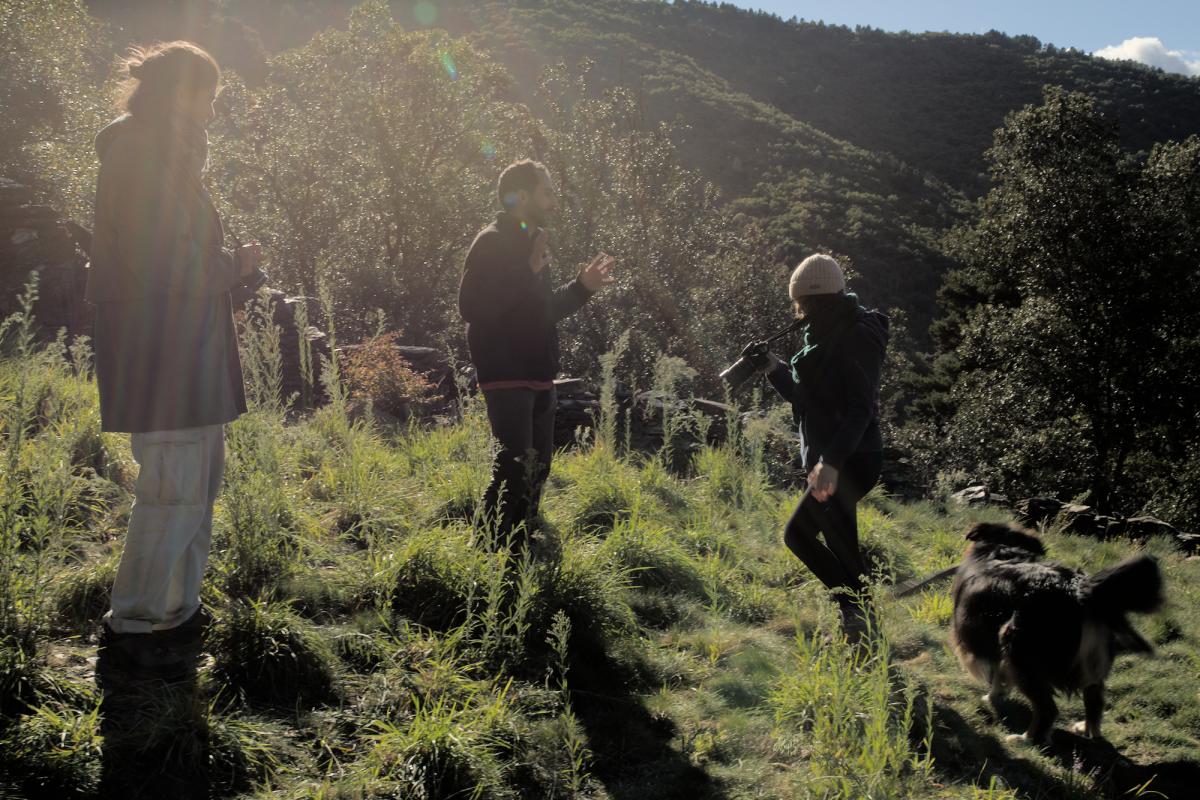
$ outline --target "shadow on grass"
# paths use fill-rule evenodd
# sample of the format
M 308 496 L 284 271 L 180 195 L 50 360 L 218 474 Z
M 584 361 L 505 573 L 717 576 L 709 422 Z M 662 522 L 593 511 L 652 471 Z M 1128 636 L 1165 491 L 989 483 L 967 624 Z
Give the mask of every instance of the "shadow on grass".
M 653 715 L 628 687 L 637 683 L 627 666 L 616 664 L 600 650 L 581 648 L 573 653 L 571 670 L 572 704 L 577 717 L 587 733 L 592 756 L 591 773 L 614 800 L 643 800 L 650 797 L 665 800 L 724 800 L 727 796 L 723 787 L 701 768 L 691 763 L 685 754 L 671 744 L 677 735 L 675 725 L 670 719 Z
M 215 714 L 197 679 L 201 652 L 198 642 L 194 648 L 182 648 L 187 667 L 166 678 L 150 677 L 129 668 L 121 659 L 100 649 L 95 676 L 101 693 L 100 729 L 104 739 L 99 796 L 103 798 L 191 800 L 228 797 L 245 792 L 267 778 L 270 767 L 248 750 L 229 720 Z
M 193 663 L 185 673 L 167 679 L 148 677 L 131 670 L 117 658 L 105 655 L 102 650 L 97 660 L 96 679 L 102 694 L 100 710 L 100 731 L 104 738 L 100 796 L 104 798 L 197 800 L 211 796 L 207 764 L 207 708 L 199 695 L 196 668 Z
M 1181 800 L 1195 797 L 1200 781 L 1200 760 L 1139 764 L 1123 756 L 1108 741 L 1088 739 L 1059 728 L 1054 729 L 1050 745 L 1043 753 L 1058 762 L 1062 768 L 1080 777 L 1075 782 L 1049 771 L 1033 757 L 1034 750 L 1028 745 L 1017 746 L 1028 748 L 1029 758 L 1013 753 L 995 735 L 981 730 L 982 720 L 966 719 L 953 708 L 938 704 L 934 710 L 933 754 L 940 769 L 950 777 L 986 788 L 993 775 L 999 776 L 1023 798 L 1080 798 L 1097 796 L 1089 791 L 1083 776 L 1094 775 L 1104 798 L 1137 797 L 1140 788 L 1145 796 Z M 1002 708 L 1001 723 L 1014 734 L 1026 730 L 1031 713 L 1024 705 L 1010 700 Z

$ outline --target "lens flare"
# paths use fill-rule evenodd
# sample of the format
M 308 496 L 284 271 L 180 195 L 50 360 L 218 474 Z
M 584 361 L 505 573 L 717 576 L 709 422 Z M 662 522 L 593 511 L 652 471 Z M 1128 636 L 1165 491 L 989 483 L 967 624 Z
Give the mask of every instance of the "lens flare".
M 413 15 L 419 25 L 427 27 L 432 26 L 436 23 L 438 16 L 438 10 L 434 3 L 423 0 L 413 5 Z
M 457 80 L 459 73 L 451 55 L 447 52 L 442 52 L 440 58 L 443 67 L 451 79 L 452 80 Z
M 496 154 L 496 149 L 494 145 L 491 141 L 484 139 L 481 145 L 480 151 L 484 158 L 489 161 L 495 158 Z

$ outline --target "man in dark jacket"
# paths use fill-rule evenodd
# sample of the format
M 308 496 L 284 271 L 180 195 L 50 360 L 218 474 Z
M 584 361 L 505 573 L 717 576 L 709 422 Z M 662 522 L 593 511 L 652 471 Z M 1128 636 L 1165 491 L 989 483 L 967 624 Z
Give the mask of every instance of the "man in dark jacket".
M 570 282 L 557 290 L 552 284 L 548 235 L 543 228 L 556 206 L 555 188 L 547 169 L 537 161 L 523 160 L 508 166 L 499 177 L 498 193 L 502 208 L 495 221 L 477 235 L 468 253 L 459 293 L 459 309 L 467 325 L 468 346 L 486 404 L 492 432 L 500 443 L 490 484 L 483 499 L 483 519 L 499 545 L 510 541 L 516 529 L 536 516 L 542 487 L 549 474 L 553 448 L 553 427 L 556 405 L 554 381 L 560 367 L 557 322 L 581 308 L 593 294 L 615 280 L 610 272 L 615 260 L 602 252 Z
M 770 353 L 762 357 L 760 366 L 779 394 L 791 404 L 801 440 L 801 455 L 809 488 L 785 528 L 785 543 L 827 588 L 834 590 L 847 634 L 855 640 L 861 636 L 866 622 L 863 610 L 866 569 L 858 547 L 856 504 L 879 480 L 882 461 L 882 441 L 879 422 L 879 385 L 888 336 L 888 320 L 883 314 L 861 308 L 855 295 L 846 292 L 842 269 L 832 257 L 817 254 L 804 260 L 793 273 L 788 288 L 797 314 L 805 323 L 803 348 L 786 364 Z

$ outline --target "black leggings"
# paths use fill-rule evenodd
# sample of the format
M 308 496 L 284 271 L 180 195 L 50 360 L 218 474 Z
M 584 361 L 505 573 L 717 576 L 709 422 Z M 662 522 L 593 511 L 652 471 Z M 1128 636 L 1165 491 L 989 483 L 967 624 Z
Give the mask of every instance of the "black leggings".
M 852 456 L 839 472 L 837 490 L 827 502 L 819 502 L 809 494 L 798 506 L 786 526 L 784 540 L 789 549 L 800 559 L 828 589 L 846 588 L 857 593 L 865 587 L 861 577 L 867 572 L 859 550 L 856 511 L 857 502 L 877 483 L 881 472 L 882 458 L 880 453 L 859 453 Z M 818 535 L 824 533 L 824 542 Z

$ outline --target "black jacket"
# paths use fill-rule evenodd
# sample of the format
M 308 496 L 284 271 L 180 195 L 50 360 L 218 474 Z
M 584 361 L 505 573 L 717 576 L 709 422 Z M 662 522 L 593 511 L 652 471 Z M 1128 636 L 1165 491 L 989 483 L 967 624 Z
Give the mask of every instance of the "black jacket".
M 857 320 L 847 329 L 828 343 L 824 354 L 815 353 L 811 356 L 820 359 L 816 369 L 805 370 L 813 378 L 803 383 L 795 382 L 790 365 L 782 364 L 768 374 L 768 378 L 781 396 L 792 404 L 794 415 L 798 423 L 804 468 L 811 469 L 821 461 L 839 470 L 854 453 L 877 453 L 883 449 L 879 423 L 879 385 L 888 336 L 888 319 L 878 311 L 859 311 Z
M 459 292 L 459 310 L 466 323 L 469 351 L 481 384 L 503 381 L 552 381 L 559 371 L 559 346 L 556 326 L 558 321 L 578 310 L 592 296 L 577 278 L 556 291 L 552 286 L 549 265 L 535 275 L 529 267 L 535 229 L 523 230 L 520 221 L 506 212 L 500 212 L 495 221 L 477 235 L 468 253 Z

